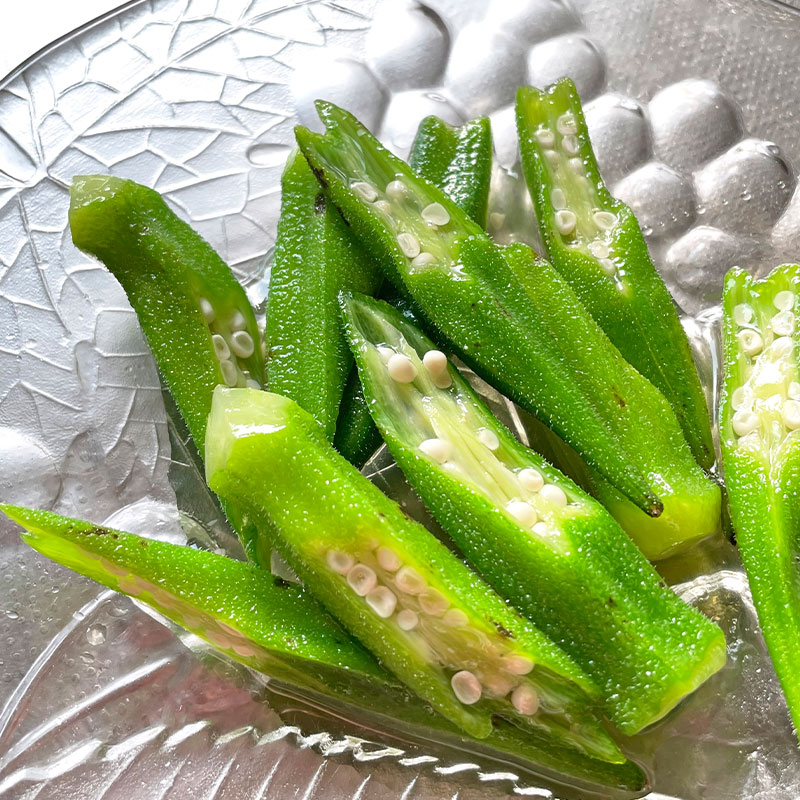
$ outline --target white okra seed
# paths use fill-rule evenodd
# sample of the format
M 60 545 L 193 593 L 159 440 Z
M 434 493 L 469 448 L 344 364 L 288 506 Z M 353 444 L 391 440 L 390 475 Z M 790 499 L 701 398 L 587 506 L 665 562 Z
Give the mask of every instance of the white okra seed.
M 788 311 L 793 309 L 795 301 L 795 293 L 789 290 L 785 290 L 777 293 L 774 298 L 773 301 L 774 306 L 780 311 Z
M 542 537 L 552 535 L 550 534 L 554 532 L 548 527 L 547 523 L 540 521 L 535 524 L 532 529 L 533 533 L 537 535 Z
M 564 114 L 560 115 L 557 121 L 556 128 L 560 134 L 565 135 L 576 134 L 578 129 L 576 120 L 572 112 L 565 112 Z
M 374 571 L 367 565 L 359 563 L 353 566 L 347 574 L 347 582 L 356 594 L 360 596 L 366 596 L 377 584 L 377 577 Z
M 745 386 L 740 386 L 732 392 L 731 400 L 731 404 L 734 410 L 738 410 L 745 407 L 752 405 L 753 400 L 752 393 Z
M 257 390 L 259 390 L 262 388 L 258 381 L 251 377 L 247 377 L 245 381 L 246 388 Z
M 386 187 L 386 195 L 393 200 L 402 200 L 407 196 L 408 190 L 404 182 L 398 179 L 396 179 L 388 183 Z
M 567 209 L 563 209 L 555 212 L 554 217 L 555 227 L 561 235 L 567 235 L 571 233 L 575 230 L 577 219 L 576 215 L 571 211 Z
M 732 427 L 735 434 L 740 437 L 744 436 L 754 431 L 760 427 L 760 420 L 758 416 L 749 410 L 742 409 L 735 412 L 732 418 Z
M 492 674 L 483 678 L 483 685 L 490 696 L 497 698 L 506 696 L 514 687 L 513 682 L 506 677 L 500 674 Z
M 448 360 L 445 354 L 441 350 L 432 349 L 425 353 L 422 360 L 424 366 L 432 376 L 441 374 L 447 372 L 448 364 Z
M 737 339 L 742 350 L 747 355 L 752 356 L 758 354 L 763 349 L 763 340 L 760 334 L 756 331 L 749 329 L 743 329 L 737 335 Z
M 407 232 L 403 232 L 397 235 L 397 241 L 400 248 L 405 256 L 412 259 L 420 254 L 421 250 L 419 240 L 412 234 Z
M 482 687 L 480 682 L 476 676 L 471 672 L 467 670 L 463 670 L 454 674 L 451 679 L 451 686 L 456 697 L 460 702 L 466 705 L 472 705 L 480 700 L 482 693 Z
M 228 344 L 223 336 L 219 334 L 212 334 L 212 343 L 218 359 L 223 360 L 230 358 L 230 350 Z
M 230 327 L 232 331 L 238 331 L 246 329 L 246 321 L 244 316 L 241 311 L 237 310 L 232 314 L 230 321 Z
M 392 210 L 391 205 L 387 201 L 383 200 L 379 200 L 374 203 L 374 207 L 382 213 L 387 216 L 391 216 Z
M 578 154 L 580 150 L 580 144 L 576 135 L 565 135 L 562 140 L 562 147 L 567 154 L 574 156 Z
M 231 349 L 236 356 L 242 358 L 248 358 L 254 353 L 255 347 L 252 337 L 247 331 L 235 331 L 231 337 Z
M 615 226 L 617 222 L 617 216 L 611 212 L 599 210 L 593 213 L 593 221 L 598 228 L 602 230 L 609 230 Z
M 597 261 L 603 273 L 608 276 L 611 277 L 615 275 L 617 271 L 617 267 L 613 260 L 606 258 L 602 258 Z
M 788 388 L 788 396 L 793 399 L 800 400 L 800 382 L 792 381 Z
M 206 322 L 209 324 L 213 322 L 215 318 L 215 311 L 210 301 L 205 298 L 200 298 L 199 304 L 201 312 Z
M 540 127 L 535 133 L 536 139 L 541 146 L 545 148 L 552 148 L 555 144 L 555 134 L 551 129 L 544 127 Z
M 427 588 L 427 583 L 424 577 L 415 569 L 409 566 L 404 566 L 396 574 L 395 581 L 397 588 L 404 593 L 414 595 L 418 595 Z
M 450 627 L 465 627 L 468 623 L 468 617 L 462 610 L 455 608 L 451 608 L 446 611 L 443 618 L 443 622 Z
M 450 604 L 446 597 L 440 592 L 434 588 L 428 586 L 418 597 L 421 609 L 428 615 L 439 617 L 443 615 L 449 608 Z
M 231 361 L 226 359 L 220 361 L 220 365 L 224 380 L 227 386 L 232 387 L 236 385 L 238 381 L 238 375 L 236 367 Z
M 424 221 L 430 225 L 443 226 L 447 224 L 450 220 L 450 214 L 440 202 L 435 202 L 428 205 L 421 211 L 421 215 Z
M 428 252 L 421 252 L 411 260 L 411 266 L 419 268 L 428 266 L 436 262 L 436 257 L 432 254 Z
M 554 484 L 547 484 L 541 488 L 540 493 L 539 493 L 543 500 L 556 507 L 563 507 L 567 505 L 568 500 L 564 491 L 558 486 Z
M 794 343 L 791 336 L 785 335 L 778 338 L 774 339 L 770 349 L 773 356 L 782 357 L 789 355 L 792 351 L 794 347 Z
M 516 519 L 523 527 L 530 528 L 537 522 L 538 517 L 535 509 L 527 502 L 519 500 L 512 500 L 506 504 L 506 509 L 510 515 Z
M 604 259 L 609 257 L 609 248 L 607 244 L 600 240 L 595 240 L 589 243 L 588 248 L 592 255 L 599 259 Z
M 534 665 L 533 661 L 525 656 L 510 654 L 502 658 L 502 665 L 505 670 L 511 674 L 523 676 L 529 674 L 532 670 Z
M 754 312 L 751 306 L 746 303 L 740 303 L 735 306 L 732 313 L 733 318 L 737 325 L 742 326 L 751 323 L 754 318 Z
M 477 437 L 478 441 L 489 449 L 493 451 L 498 449 L 500 445 L 497 435 L 491 430 L 487 428 L 481 428 L 477 433 Z
M 399 556 L 394 551 L 387 547 L 383 546 L 378 548 L 376 553 L 377 561 L 380 567 L 387 571 L 393 572 L 397 570 L 402 566 L 402 562 Z
M 377 351 L 383 362 L 387 363 L 395 353 L 393 349 L 384 345 L 377 346 Z
M 351 189 L 367 202 L 374 202 L 378 197 L 378 192 L 372 185 L 364 181 L 357 181 L 351 184 Z
M 410 383 L 417 377 L 417 369 L 413 362 L 406 356 L 400 353 L 393 353 L 390 357 L 387 363 L 387 370 L 390 377 L 395 381 L 401 383 Z
M 409 631 L 414 629 L 420 620 L 416 612 L 412 609 L 402 609 L 397 613 L 396 620 L 399 628 L 404 631 Z
M 535 714 L 539 707 L 539 699 L 538 694 L 533 687 L 528 684 L 522 684 L 513 690 L 511 697 L 512 704 L 519 713 L 528 716 Z
M 449 442 L 438 438 L 431 438 L 420 443 L 419 448 L 420 451 L 431 458 L 438 463 L 442 464 L 448 461 L 452 453 L 452 447 Z
M 581 158 L 577 157 L 572 157 L 568 159 L 568 165 L 572 172 L 577 175 L 583 175 L 585 166 Z
M 525 468 L 517 475 L 521 486 L 528 491 L 532 492 L 536 492 L 540 491 L 544 484 L 544 479 L 541 473 L 537 470 L 533 468 Z
M 551 204 L 555 210 L 564 210 L 567 206 L 566 196 L 564 192 L 561 188 L 557 187 L 551 191 Z
M 550 149 L 544 149 L 544 155 L 547 161 L 548 161 L 552 168 L 556 168 L 560 165 L 561 159 L 560 155 L 554 150 Z
M 781 411 L 784 423 L 791 431 L 800 428 L 800 402 L 793 399 L 788 399 L 783 403 Z
M 365 598 L 367 603 L 378 616 L 384 619 L 391 617 L 395 610 L 397 603 L 397 599 L 394 593 L 386 586 L 377 586 L 366 594 Z
M 353 556 L 347 553 L 331 549 L 327 552 L 326 557 L 327 563 L 332 570 L 338 574 L 345 575 L 351 570 L 355 563 Z
M 779 312 L 773 316 L 770 323 L 773 331 L 776 336 L 790 336 L 794 331 L 795 321 L 795 317 L 792 311 L 785 310 Z

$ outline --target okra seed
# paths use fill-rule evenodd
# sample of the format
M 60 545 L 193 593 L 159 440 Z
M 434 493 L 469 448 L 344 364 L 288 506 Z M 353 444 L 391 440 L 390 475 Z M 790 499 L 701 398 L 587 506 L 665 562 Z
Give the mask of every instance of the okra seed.
M 448 371 L 448 360 L 445 354 L 441 350 L 432 349 L 425 353 L 422 360 L 424 366 L 432 376 L 439 375 Z
M 505 670 L 511 674 L 523 676 L 528 674 L 532 671 L 534 664 L 528 657 L 512 654 L 502 657 L 502 664 Z
M 498 698 L 506 696 L 513 689 L 513 683 L 503 676 L 495 674 L 484 678 L 483 684 L 485 688 L 491 696 Z
M 394 551 L 387 547 L 379 547 L 376 554 L 378 564 L 383 569 L 390 572 L 393 572 L 397 570 L 402 566 L 402 562 L 399 556 Z
M 448 626 L 456 628 L 465 627 L 469 621 L 467 615 L 459 609 L 455 608 L 451 608 L 444 613 L 443 622 Z
M 794 332 L 795 318 L 793 312 L 789 311 L 781 311 L 772 317 L 771 322 L 771 326 L 774 333 L 778 336 L 789 336 Z
M 738 447 L 756 450 L 761 450 L 761 438 L 758 431 L 754 431 L 738 439 Z
M 752 394 L 744 387 L 740 386 L 732 393 L 731 402 L 732 406 L 735 411 L 752 404 Z
M 429 587 L 419 594 L 419 600 L 420 606 L 425 613 L 429 615 L 438 617 L 443 615 L 448 609 L 450 604 L 446 597 L 440 592 L 434 588 Z
M 506 509 L 510 515 L 516 519 L 523 527 L 530 528 L 537 522 L 538 517 L 535 509 L 527 502 L 517 500 L 513 500 L 506 504 Z
M 754 330 L 746 329 L 741 331 L 737 334 L 737 338 L 742 349 L 745 354 L 751 356 L 757 354 L 762 350 L 763 344 L 763 340 L 760 334 Z
M 576 120 L 572 112 L 567 112 L 561 115 L 560 115 L 557 121 L 556 127 L 559 133 L 563 135 L 576 134 L 578 129 Z
M 554 484 L 546 484 L 540 491 L 540 496 L 547 502 L 557 507 L 562 507 L 566 506 L 568 501 L 565 492 L 558 486 Z
M 231 317 L 230 322 L 230 327 L 232 331 L 240 331 L 246 329 L 246 321 L 244 316 L 240 310 L 236 310 Z
M 599 259 L 606 259 L 609 255 L 609 248 L 607 244 L 600 240 L 595 240 L 589 243 L 588 248 L 592 255 Z
M 532 531 L 538 536 L 549 536 L 551 533 L 551 531 L 547 524 L 547 523 L 539 521 L 533 526 Z
M 431 458 L 438 463 L 442 464 L 449 460 L 452 453 L 452 448 L 450 444 L 444 440 L 436 438 L 432 438 L 423 441 L 419 446 L 420 451 Z
M 393 200 L 402 200 L 407 196 L 408 192 L 406 185 L 400 180 L 393 180 L 386 185 L 386 195 Z
M 575 156 L 580 152 L 580 144 L 576 135 L 565 135 L 562 140 L 562 147 L 567 154 Z
M 800 400 L 800 382 L 792 381 L 789 386 L 788 391 L 788 396 L 793 399 Z
M 774 306 L 780 311 L 789 311 L 794 307 L 795 299 L 795 295 L 793 291 L 785 290 L 777 293 L 774 298 L 773 301 Z
M 492 431 L 486 428 L 483 428 L 478 431 L 477 436 L 478 441 L 489 449 L 493 451 L 498 449 L 500 445 L 497 435 Z
M 254 353 L 255 347 L 252 337 L 247 331 L 237 331 L 232 334 L 231 341 L 231 348 L 236 356 L 242 358 L 248 358 Z
M 426 267 L 436 262 L 436 257 L 432 254 L 428 252 L 421 252 L 411 260 L 411 267 Z
M 593 222 L 602 230 L 610 230 L 617 224 L 617 216 L 611 212 L 601 210 L 593 212 Z
M 398 234 L 397 239 L 398 244 L 406 257 L 413 258 L 419 255 L 421 250 L 419 241 L 417 239 L 412 233 L 405 232 Z
M 528 491 L 533 492 L 537 492 L 544 486 L 544 479 L 541 473 L 537 470 L 533 468 L 526 468 L 521 470 L 518 476 L 519 481 L 522 487 Z
M 374 203 L 374 207 L 380 211 L 387 216 L 391 216 L 392 211 L 392 207 L 387 201 L 383 200 L 379 200 Z
M 571 233 L 575 230 L 577 219 L 576 215 L 571 210 L 563 209 L 555 212 L 555 224 L 556 228 L 561 235 L 567 235 Z
M 466 670 L 462 670 L 453 675 L 451 679 L 451 686 L 456 697 L 460 702 L 466 705 L 472 705 L 480 700 L 482 693 L 482 689 L 481 684 L 477 677 L 471 672 Z
M 352 190 L 365 200 L 368 202 L 374 202 L 378 197 L 378 192 L 372 185 L 367 182 L 361 181 L 356 181 L 351 186 Z
M 417 377 L 417 369 L 413 362 L 405 355 L 398 353 L 393 353 L 387 363 L 387 368 L 389 376 L 395 381 L 401 383 L 410 383 Z
M 562 210 L 566 208 L 567 204 L 565 193 L 561 188 L 555 187 L 551 193 L 551 204 L 555 210 Z
M 236 367 L 230 360 L 221 360 L 220 363 L 221 370 L 226 384 L 230 387 L 232 387 L 236 385 L 238 381 L 238 376 Z
M 528 716 L 535 714 L 539 707 L 539 698 L 537 692 L 529 684 L 522 684 L 513 690 L 511 697 L 512 704 L 519 713 Z
M 568 158 L 568 165 L 572 172 L 578 175 L 582 175 L 584 170 L 584 163 L 580 158 L 576 157 Z
M 758 416 L 752 412 L 744 409 L 735 412 L 732 418 L 732 427 L 736 435 L 741 437 L 746 435 L 757 429 L 760 425 L 760 420 Z
M 377 351 L 383 362 L 388 364 L 389 360 L 395 355 L 395 351 L 391 348 L 383 345 L 377 347 Z
M 438 375 L 432 376 L 433 384 L 438 388 L 443 389 L 447 389 L 452 385 L 452 381 L 449 372 L 445 372 Z
M 770 349 L 773 355 L 779 357 L 788 356 L 792 351 L 794 347 L 794 342 L 790 336 L 781 336 L 773 341 Z
M 598 260 L 598 264 L 605 275 L 612 277 L 616 274 L 617 270 L 616 264 L 611 259 L 607 258 L 603 258 Z
M 360 596 L 366 596 L 377 584 L 377 577 L 373 569 L 364 564 L 359 563 L 352 567 L 347 574 L 347 581 L 355 593 Z
M 255 379 L 251 378 L 246 378 L 245 383 L 246 387 L 250 389 L 259 390 L 262 388 L 260 384 Z
M 355 559 L 350 554 L 334 550 L 329 550 L 326 555 L 326 560 L 330 568 L 335 572 L 342 575 L 346 575 L 352 569 L 355 564 Z
M 222 335 L 218 334 L 212 334 L 212 343 L 218 359 L 225 360 L 230 357 L 230 350 L 226 341 Z
M 543 148 L 552 148 L 555 144 L 555 135 L 553 131 L 548 128 L 542 127 L 535 132 L 536 139 Z
M 400 629 L 406 631 L 413 630 L 417 625 L 419 621 L 418 614 L 412 609 L 403 609 L 398 612 L 396 619 L 397 624 Z
M 735 306 L 733 310 L 733 318 L 737 325 L 742 326 L 751 323 L 754 318 L 754 312 L 751 306 L 745 303 L 740 303 Z
M 215 318 L 215 314 L 214 309 L 211 303 L 205 298 L 200 298 L 199 302 L 201 313 L 203 314 L 205 321 L 209 324 L 213 322 Z
M 558 153 L 554 150 L 548 150 L 550 149 L 544 151 L 544 155 L 549 162 L 552 168 L 557 168 L 560 164 L 561 159 Z
M 782 407 L 782 414 L 783 420 L 787 428 L 791 430 L 795 430 L 800 427 L 800 402 L 794 399 L 790 399 L 785 401 Z
M 365 598 L 367 603 L 378 616 L 384 619 L 391 617 L 395 610 L 397 603 L 397 599 L 394 593 L 386 586 L 378 586 L 366 594 Z
M 427 583 L 424 577 L 415 569 L 409 566 L 404 566 L 396 574 L 395 582 L 398 589 L 407 594 L 418 595 L 427 588 Z
M 445 225 L 450 221 L 450 217 L 449 213 L 441 203 L 435 202 L 425 207 L 422 211 L 421 215 L 424 221 L 431 225 L 441 226 Z

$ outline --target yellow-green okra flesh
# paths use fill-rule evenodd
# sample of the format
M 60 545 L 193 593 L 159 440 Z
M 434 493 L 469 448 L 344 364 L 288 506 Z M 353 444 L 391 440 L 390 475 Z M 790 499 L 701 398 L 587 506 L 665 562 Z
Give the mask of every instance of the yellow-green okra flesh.
M 564 78 L 543 92 L 529 86 L 518 89 L 516 112 L 522 162 L 549 260 L 574 289 L 582 303 L 626 359 L 665 395 L 678 419 L 696 460 L 704 468 L 710 468 L 715 461 L 708 407 L 689 344 L 669 292 L 651 260 L 643 234 L 631 209 L 610 195 L 599 174 L 577 92 L 571 80 Z
M 23 541 L 55 561 L 120 592 L 135 597 L 241 663 L 324 696 L 369 710 L 394 724 L 410 725 L 410 732 L 425 738 L 444 735 L 466 749 L 475 749 L 475 741 L 461 738 L 457 729 L 415 697 L 380 667 L 371 655 L 347 635 L 305 591 L 251 565 L 190 547 L 161 542 L 43 511 L 0 504 L 0 510 L 24 528 Z M 540 731 L 523 730 L 497 719 L 489 736 L 481 742 L 480 751 L 495 758 L 511 756 L 529 769 L 594 787 L 605 786 L 636 792 L 646 787 L 647 777 L 631 762 L 612 764 L 591 758 Z
M 724 378 L 720 410 L 720 438 L 731 517 L 765 640 L 787 701 L 795 729 L 800 731 L 800 577 L 798 573 L 800 514 L 800 344 L 796 321 L 800 311 L 800 265 L 780 265 L 764 280 L 754 280 L 744 271 L 735 267 L 725 277 L 723 303 Z
M 207 433 L 207 478 L 212 489 L 247 512 L 256 526 L 263 526 L 308 590 L 401 681 L 453 722 L 475 737 L 485 737 L 490 732 L 492 713 L 546 732 L 607 761 L 620 760 L 619 751 L 589 711 L 587 692 L 596 697 L 597 688 L 584 672 L 540 631 L 517 614 L 428 531 L 413 520 L 329 446 L 314 419 L 288 399 L 272 393 L 217 389 Z
M 298 151 L 291 155 L 282 178 L 282 203 L 276 243 L 270 274 L 266 321 L 267 383 L 270 390 L 292 398 L 316 418 L 323 427 L 329 439 L 333 439 L 343 391 L 352 360 L 340 328 L 337 297 L 341 289 L 371 293 L 376 290 L 382 277 L 380 269 L 353 238 L 336 208 L 330 205 L 302 154 Z
M 659 719 L 725 663 L 725 642 L 722 632 L 663 585 L 654 569 L 603 507 L 527 447 L 522 446 L 491 413 L 435 344 L 387 304 L 357 295 L 343 300 L 345 325 L 371 412 L 390 450 L 409 481 L 473 566 L 510 602 L 550 636 L 593 678 L 603 692 L 607 716 L 624 732 L 631 735 Z
M 533 413 L 577 449 L 581 455 L 642 509 L 656 517 L 663 509 L 655 486 L 639 464 L 639 453 L 620 440 L 616 427 L 650 416 L 649 408 L 622 406 L 597 405 L 596 394 L 606 394 L 606 364 L 598 359 L 588 378 L 594 382 L 589 390 L 564 363 L 561 350 L 575 348 L 576 340 L 553 342 L 550 322 L 519 288 L 502 252 L 485 233 L 437 188 L 415 175 L 409 166 L 389 153 L 352 115 L 328 103 L 317 103 L 328 130 L 323 136 L 298 127 L 296 137 L 319 181 L 364 244 L 379 258 L 389 277 L 451 349 L 488 382 Z M 568 328 L 570 316 L 589 316 L 580 306 L 556 309 Z M 579 343 L 587 351 L 595 350 L 596 338 L 608 341 L 598 328 L 591 341 Z M 597 345 L 608 358 L 626 363 L 616 350 Z M 358 187 L 369 185 L 371 202 Z

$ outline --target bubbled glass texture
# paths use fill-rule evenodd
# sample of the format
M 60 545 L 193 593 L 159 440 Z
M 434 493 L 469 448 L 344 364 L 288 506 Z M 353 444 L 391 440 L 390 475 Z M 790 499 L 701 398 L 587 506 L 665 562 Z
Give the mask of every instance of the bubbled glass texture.
M 788 4 L 750 0 L 333 0 L 153 0 L 134 3 L 49 48 L 0 85 L 0 500 L 52 509 L 150 535 L 241 554 L 206 490 L 123 291 L 105 270 L 72 247 L 67 226 L 68 184 L 75 173 L 109 172 L 152 185 L 220 251 L 262 311 L 279 204 L 279 178 L 297 122 L 316 126 L 313 99 L 324 96 L 351 109 L 403 156 L 421 117 L 432 112 L 455 124 L 481 112 L 492 118 L 496 149 L 490 228 L 497 239 L 536 242 L 531 206 L 520 178 L 511 103 L 519 83 L 544 84 L 566 73 L 576 79 L 605 180 L 638 214 L 657 264 L 681 308 L 712 402 L 716 395 L 718 301 L 722 274 L 735 263 L 759 272 L 799 255 L 800 201 L 795 175 L 800 149 L 795 93 L 800 59 L 800 19 Z M 297 692 L 232 664 L 137 605 L 48 562 L 21 544 L 11 525 L 2 520 L 0 534 L 0 798 L 30 799 L 227 798 L 409 798 L 590 797 L 497 761 L 376 725 L 367 714 L 319 707 Z M 800 796 L 800 765 L 782 697 L 764 648 L 735 549 L 720 539 L 662 568 L 679 592 L 722 625 L 729 640 L 729 665 L 663 722 L 633 741 L 630 750 L 655 776 L 653 800 L 780 800 Z M 383 453 L 366 467 L 371 477 L 415 514 L 425 513 Z M 484 386 L 488 398 L 523 438 L 526 432 L 513 410 Z

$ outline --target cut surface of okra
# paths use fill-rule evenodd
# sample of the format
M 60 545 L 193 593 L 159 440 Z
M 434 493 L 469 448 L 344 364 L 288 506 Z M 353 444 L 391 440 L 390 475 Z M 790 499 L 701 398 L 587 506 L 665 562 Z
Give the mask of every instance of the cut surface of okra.
M 662 584 L 657 573 L 605 509 L 530 449 L 520 444 L 486 407 L 435 344 L 387 304 L 361 296 L 343 298 L 345 325 L 371 412 L 391 452 L 411 484 L 473 566 L 508 600 L 570 654 L 592 677 L 604 693 L 606 714 L 624 733 L 633 734 L 659 719 L 725 663 L 725 640 L 721 631 Z
M 661 391 L 669 401 L 698 463 L 707 470 L 715 463 L 709 411 L 685 331 L 682 326 L 670 294 L 652 262 L 642 231 L 631 209 L 611 195 L 602 180 L 595 159 L 577 91 L 571 80 L 564 78 L 543 92 L 529 86 L 518 89 L 516 112 L 522 163 L 549 260 L 577 293 L 578 297 L 626 359 Z
M 332 449 L 311 417 L 290 400 L 271 393 L 217 389 L 208 428 L 206 469 L 210 487 L 244 509 L 256 525 L 267 527 L 281 553 L 311 593 L 402 682 L 463 730 L 482 739 L 491 731 L 492 713 L 543 731 L 604 760 L 619 761 L 619 751 L 588 709 L 588 698 L 597 696 L 597 687 L 575 663 L 532 624 L 521 617 L 420 524 L 406 517 L 400 508 Z
M 43 511 L 0 505 L 0 510 L 24 528 L 23 541 L 46 556 L 110 588 L 136 598 L 241 663 L 320 694 L 413 727 L 412 734 L 461 737 L 457 729 L 415 697 L 380 667 L 370 654 L 348 636 L 306 592 L 248 564 L 189 547 L 157 541 Z M 613 764 L 589 757 L 539 731 L 523 730 L 497 719 L 481 750 L 493 757 L 511 757 L 527 768 L 561 781 L 566 780 L 636 792 L 646 787 L 648 779 L 633 762 Z M 475 748 L 475 741 L 458 738 L 459 747 Z
M 778 267 L 763 280 L 755 280 L 738 267 L 730 271 L 725 278 L 723 304 L 724 379 L 720 411 L 720 438 L 731 517 L 761 626 L 774 665 L 788 703 L 795 729 L 800 731 L 800 597 L 798 581 L 800 506 L 800 337 L 796 326 L 800 308 L 800 266 L 792 264 Z

